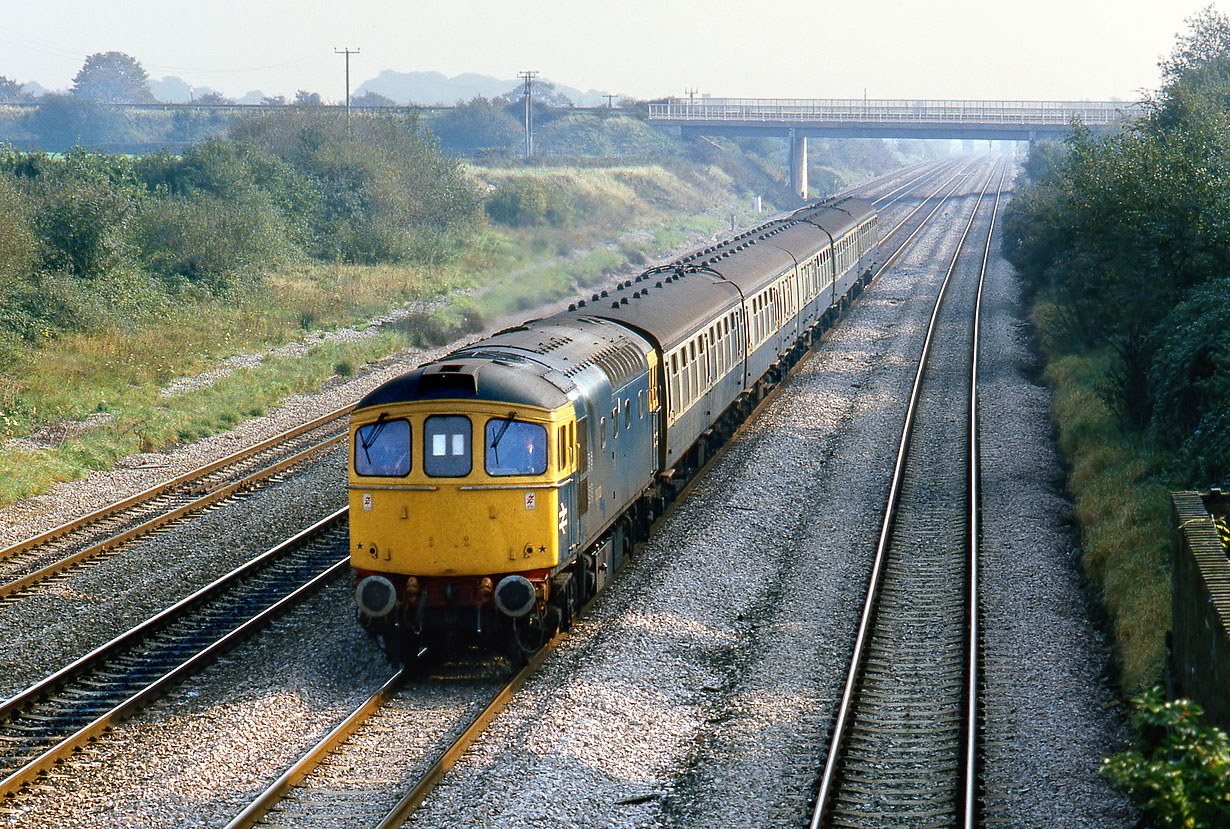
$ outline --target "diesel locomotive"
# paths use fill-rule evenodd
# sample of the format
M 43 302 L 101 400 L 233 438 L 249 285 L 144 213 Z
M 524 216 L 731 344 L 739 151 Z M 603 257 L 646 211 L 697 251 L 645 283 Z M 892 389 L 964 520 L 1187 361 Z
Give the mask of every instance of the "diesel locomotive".
M 561 313 L 510 328 L 422 366 L 375 389 L 358 403 L 351 416 L 349 482 L 351 559 L 360 621 L 396 662 L 410 662 L 430 649 L 482 644 L 518 659 L 570 624 L 576 611 L 606 584 L 658 515 L 869 278 L 878 246 L 877 214 L 867 201 L 843 198 L 813 204 L 709 248 L 646 272 Z

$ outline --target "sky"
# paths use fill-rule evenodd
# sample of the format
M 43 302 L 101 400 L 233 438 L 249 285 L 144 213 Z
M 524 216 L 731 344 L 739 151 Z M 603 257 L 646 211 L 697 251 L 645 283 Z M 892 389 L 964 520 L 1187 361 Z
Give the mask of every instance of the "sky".
M 0 0 L 0 74 L 22 83 L 34 81 L 51 90 L 66 90 L 88 54 L 116 50 L 137 58 L 153 80 L 172 75 L 236 98 L 252 90 L 290 97 L 299 89 L 316 92 L 329 102 L 345 99 L 344 60 L 334 49 L 359 49 L 350 59 L 352 89 L 383 71 L 436 71 L 449 76 L 471 72 L 512 79 L 522 70 L 537 70 L 543 78 L 581 89 L 639 98 L 682 96 L 687 89 L 718 97 L 809 98 L 901 98 L 1011 100 L 1128 100 L 1159 87 L 1158 61 L 1169 54 L 1186 21 L 1210 0 L 818 0 L 761 0 L 751 3 L 645 0 L 600 3 L 593 0 L 417 0 L 193 0 Z

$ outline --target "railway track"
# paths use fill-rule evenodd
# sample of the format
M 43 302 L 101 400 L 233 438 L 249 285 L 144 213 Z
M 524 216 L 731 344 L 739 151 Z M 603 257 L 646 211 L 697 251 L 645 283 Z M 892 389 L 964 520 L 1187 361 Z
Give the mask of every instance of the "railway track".
M 163 691 L 195 672 L 333 580 L 350 574 L 344 508 L 20 693 L 0 705 L 0 797 L 17 792 L 51 767 L 158 697 Z
M 875 825 L 926 826 L 974 825 L 976 814 L 978 684 L 977 573 L 977 330 L 981 287 L 1005 173 L 1001 169 L 993 203 L 988 195 L 995 171 L 983 185 L 947 271 L 931 318 L 911 393 L 867 595 L 810 825 L 848 827 Z M 979 213 L 990 213 L 975 269 L 960 266 L 970 258 L 962 255 Z
M 126 543 L 188 515 L 249 490 L 334 447 L 346 438 L 349 407 L 343 407 L 213 462 L 156 485 L 127 498 L 0 550 L 0 602 L 9 600 L 39 584 L 112 553 Z
M 441 778 L 512 698 L 517 689 L 530 679 L 563 638 L 562 634 L 535 654 L 529 664 L 499 689 L 489 691 L 489 701 L 454 721 L 449 727 L 429 726 L 428 730 L 440 735 L 434 746 L 407 748 L 406 741 L 415 739 L 423 709 L 412 707 L 416 716 L 386 739 L 390 727 L 383 722 L 399 715 L 386 713 L 422 689 L 409 683 L 404 672 L 399 672 L 299 759 L 228 824 L 226 829 L 244 829 L 255 826 L 359 826 L 392 827 L 401 825 L 426 798 Z M 920 175 L 880 197 L 885 207 L 903 199 L 926 179 L 944 179 L 884 235 L 886 239 L 909 225 L 927 205 L 932 207 L 916 226 L 905 228 L 904 237 L 888 261 L 898 255 L 968 176 L 970 171 L 953 167 Z M 759 404 L 749 419 L 772 402 L 780 391 L 780 385 Z M 722 448 L 694 478 L 693 483 L 725 454 Z M 666 520 L 687 495 L 691 485 L 657 522 Z M 395 802 L 390 792 L 405 792 Z
M 539 669 L 567 634 L 560 634 L 538 651 L 523 668 L 503 683 L 464 682 L 443 721 L 431 701 L 432 683 L 446 681 L 436 676 L 431 683 L 408 683 L 405 670 L 400 671 L 325 736 L 227 824 L 227 829 L 246 829 L 250 827 L 400 827 L 520 689 Z

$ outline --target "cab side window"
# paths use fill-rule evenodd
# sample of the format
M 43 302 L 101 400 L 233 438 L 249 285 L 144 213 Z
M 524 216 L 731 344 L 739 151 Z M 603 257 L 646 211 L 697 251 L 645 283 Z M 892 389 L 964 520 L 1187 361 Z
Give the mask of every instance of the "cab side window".
M 485 471 L 491 476 L 541 475 L 547 471 L 547 451 L 549 443 L 546 427 L 538 424 L 507 418 L 494 418 L 487 421 L 484 437 Z
M 403 419 L 385 420 L 358 426 L 355 433 L 354 450 L 354 467 L 356 475 L 369 476 L 402 477 L 409 473 L 411 466 L 411 429 L 409 421 Z

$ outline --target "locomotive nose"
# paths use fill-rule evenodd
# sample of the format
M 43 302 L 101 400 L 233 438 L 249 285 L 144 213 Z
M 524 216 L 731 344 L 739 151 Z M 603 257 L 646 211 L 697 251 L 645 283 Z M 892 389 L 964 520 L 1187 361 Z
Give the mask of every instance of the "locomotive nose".
M 506 615 L 515 618 L 519 618 L 531 612 L 536 604 L 537 598 L 533 584 L 522 576 L 516 575 L 510 575 L 503 578 L 495 588 L 494 597 L 497 608 Z
M 372 575 L 366 577 L 359 582 L 356 588 L 356 601 L 360 609 L 370 617 L 379 618 L 388 614 L 393 608 L 396 602 L 396 590 L 393 584 L 384 576 Z

